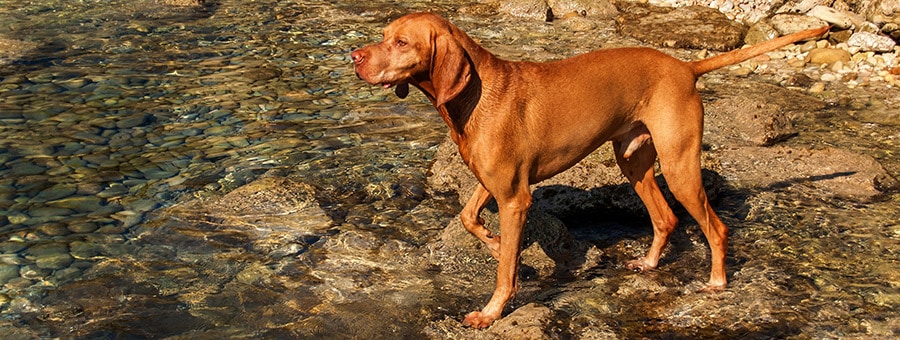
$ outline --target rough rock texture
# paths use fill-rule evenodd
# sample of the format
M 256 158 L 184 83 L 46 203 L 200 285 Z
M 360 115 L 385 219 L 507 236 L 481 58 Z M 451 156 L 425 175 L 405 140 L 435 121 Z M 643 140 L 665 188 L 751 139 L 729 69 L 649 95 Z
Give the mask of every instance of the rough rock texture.
M 860 199 L 870 198 L 878 195 L 882 192 L 876 186 L 876 181 L 886 180 L 891 183 L 886 186 L 896 186 L 895 182 L 878 162 L 870 157 L 839 149 L 805 149 L 785 147 L 762 148 L 758 147 L 730 147 L 717 150 L 714 155 L 722 164 L 721 175 L 742 187 L 762 188 L 768 190 L 787 187 L 796 185 L 820 193 L 822 197 L 852 197 Z
M 741 45 L 746 28 L 742 25 L 729 19 L 723 14 L 717 10 L 701 6 L 694 6 L 679 8 L 673 10 L 637 4 L 628 4 L 622 8 L 623 14 L 617 18 L 617 26 L 620 32 L 647 43 L 665 47 L 705 49 L 724 51 L 733 49 Z
M 8 64 L 17 59 L 29 53 L 38 47 L 36 43 L 4 38 L 5 37 L 0 36 L 0 65 Z
M 753 45 L 769 40 L 773 39 L 779 36 L 779 32 L 770 25 L 764 21 L 753 24 L 748 30 L 744 38 L 744 43 L 748 45 Z
M 499 12 L 518 17 L 548 21 L 552 19 L 552 13 L 549 6 L 545 0 L 517 0 L 513 1 L 501 1 L 499 7 Z
M 786 35 L 806 30 L 822 27 L 829 25 L 824 21 L 817 18 L 804 15 L 784 14 L 778 14 L 769 19 L 769 23 L 782 35 Z
M 550 337 L 545 331 L 552 322 L 553 313 L 550 308 L 533 303 L 529 303 L 498 321 L 488 330 L 502 339 L 543 339 Z
M 747 144 L 759 146 L 768 146 L 784 140 L 798 133 L 792 124 L 792 119 L 799 115 L 823 109 L 826 103 L 802 93 L 767 84 L 746 82 L 733 85 L 726 85 L 715 89 L 715 94 L 705 96 L 709 100 L 705 105 L 706 121 L 704 142 L 717 145 L 734 144 Z
M 617 8 L 608 0 L 549 0 L 547 1 L 555 18 L 559 18 L 571 13 L 577 13 L 588 17 L 611 18 L 618 14 Z
M 226 226 L 241 226 L 252 227 L 258 230 L 264 229 L 300 232 L 305 231 L 323 230 L 331 226 L 331 220 L 319 206 L 315 198 L 315 189 L 309 185 L 285 178 L 277 177 L 264 177 L 236 189 L 218 198 L 192 201 L 169 209 L 172 213 L 186 219 L 207 221 L 211 223 Z
M 868 51 L 885 52 L 892 51 L 897 44 L 889 37 L 883 35 L 866 32 L 856 32 L 851 36 L 847 42 L 848 45 L 852 47 L 858 47 L 863 51 Z
M 206 2 L 206 0 L 157 0 L 160 4 L 172 6 L 183 7 L 194 7 L 203 6 Z
M 556 18 L 564 18 L 571 14 L 583 16 L 602 18 L 610 18 L 615 16 L 618 12 L 615 6 L 608 0 L 503 0 L 498 3 L 500 12 L 514 16 L 519 17 L 550 21 Z M 469 6 L 472 10 L 483 7 L 484 5 L 478 6 Z

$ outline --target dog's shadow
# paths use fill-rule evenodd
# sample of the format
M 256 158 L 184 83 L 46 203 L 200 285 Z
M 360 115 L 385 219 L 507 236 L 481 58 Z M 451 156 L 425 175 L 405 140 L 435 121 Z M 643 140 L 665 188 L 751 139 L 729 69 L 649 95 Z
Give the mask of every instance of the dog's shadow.
M 556 280 L 568 280 L 577 278 L 589 270 L 624 270 L 624 263 L 645 254 L 652 240 L 653 227 L 646 209 L 640 199 L 628 183 L 615 185 L 607 185 L 585 190 L 563 185 L 551 185 L 538 187 L 533 192 L 533 205 L 529 213 L 525 228 L 525 240 L 521 249 L 538 247 L 554 264 L 551 277 Z M 853 173 L 840 173 L 791 179 L 760 187 L 738 189 L 732 186 L 717 172 L 703 169 L 703 180 L 710 203 L 723 221 L 732 228 L 739 228 L 748 216 L 748 199 L 759 193 L 785 189 L 803 183 L 853 175 Z M 694 256 L 699 244 L 706 244 L 705 238 L 698 225 L 669 191 L 664 177 L 660 175 L 656 177 L 666 199 L 679 221 L 660 262 L 660 267 L 676 261 L 685 256 Z M 547 270 L 523 263 L 522 271 L 525 276 L 545 276 Z M 730 251 L 725 263 L 730 273 L 736 270 L 745 259 L 739 259 Z M 497 212 L 496 203 L 491 203 L 486 210 Z M 696 273 L 698 280 L 707 273 L 700 271 Z

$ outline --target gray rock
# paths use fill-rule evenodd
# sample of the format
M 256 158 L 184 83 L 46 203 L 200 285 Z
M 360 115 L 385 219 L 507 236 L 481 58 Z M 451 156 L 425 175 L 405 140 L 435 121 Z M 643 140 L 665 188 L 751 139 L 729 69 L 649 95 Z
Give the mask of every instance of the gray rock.
M 546 0 L 550 7 L 554 17 L 559 18 L 571 13 L 577 13 L 588 17 L 611 18 L 618 14 L 618 10 L 612 2 L 608 0 Z
M 0 264 L 0 285 L 4 285 L 11 279 L 19 277 L 19 273 L 20 269 L 18 265 L 4 264 Z
M 897 43 L 892 38 L 882 35 L 866 32 L 855 32 L 847 42 L 848 46 L 854 47 L 858 47 L 863 51 L 888 52 L 893 50 Z
M 648 8 L 632 5 L 627 12 L 617 18 L 617 26 L 620 32 L 645 42 L 664 47 L 704 49 L 723 51 L 733 49 L 741 45 L 746 27 L 729 19 L 723 14 L 717 10 L 701 6 L 694 6 L 678 8 L 670 11 L 666 9 Z
M 784 14 L 778 14 L 769 19 L 770 24 L 782 35 L 786 35 L 799 32 L 805 30 L 823 27 L 829 25 L 824 21 L 814 17 L 804 15 Z
M 181 205 L 166 209 L 164 213 L 176 215 L 189 221 L 205 221 L 211 218 L 220 219 L 219 224 L 266 234 L 270 232 L 279 235 L 283 233 L 295 233 L 305 231 L 320 231 L 331 227 L 332 221 L 315 200 L 315 188 L 304 183 L 281 177 L 264 177 L 233 190 L 222 196 L 204 200 L 194 200 Z
M 491 327 L 488 331 L 503 339 L 547 339 L 551 338 L 547 331 L 549 326 L 553 320 L 553 312 L 547 307 L 534 303 L 530 303 L 517 309 L 508 315 L 497 321 Z
M 745 144 L 761 146 L 772 145 L 796 134 L 797 130 L 793 127 L 792 120 L 796 115 L 804 114 L 824 108 L 825 104 L 819 100 L 801 93 L 762 83 L 745 83 L 745 85 L 724 86 L 716 89 L 716 93 L 705 106 L 706 117 L 704 142 L 715 145 L 738 145 Z
M 843 150 L 830 148 L 820 149 L 810 149 L 783 147 L 774 147 L 768 148 L 748 146 L 746 147 L 732 147 L 716 150 L 712 156 L 728 166 L 721 167 L 720 174 L 740 188 L 753 188 L 760 189 L 789 187 L 795 185 L 806 190 L 813 190 L 822 197 L 851 197 L 857 199 L 869 199 L 882 194 L 875 184 L 876 180 L 896 182 L 875 159 Z M 889 188 L 894 185 L 884 185 Z
M 551 9 L 545 0 L 505 0 L 500 3 L 499 12 L 518 17 L 534 19 L 546 21 L 550 20 L 552 17 Z
M 744 40 L 744 43 L 750 45 L 754 45 L 764 41 L 770 40 L 775 38 L 779 36 L 779 32 L 770 25 L 764 21 L 760 21 L 750 26 L 750 27 L 746 33 Z
M 65 198 L 47 202 L 47 204 L 53 207 L 69 209 L 81 212 L 93 212 L 100 209 L 103 205 L 103 201 L 101 198 L 94 196 L 73 196 Z
M 74 258 L 70 254 L 66 253 L 56 253 L 54 254 L 49 254 L 42 256 L 38 257 L 35 261 L 37 267 L 42 269 L 57 270 L 66 268 L 74 262 Z
M 829 7 L 820 5 L 814 7 L 808 12 L 806 14 L 832 24 L 840 28 L 849 28 L 860 25 L 865 19 L 860 16 L 848 11 L 842 11 Z

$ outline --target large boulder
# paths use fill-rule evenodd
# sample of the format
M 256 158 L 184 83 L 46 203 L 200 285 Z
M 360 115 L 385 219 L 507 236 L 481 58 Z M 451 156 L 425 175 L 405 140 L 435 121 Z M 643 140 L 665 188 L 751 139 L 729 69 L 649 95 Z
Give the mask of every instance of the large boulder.
M 705 49 L 724 51 L 734 49 L 742 44 L 746 27 L 739 23 L 731 20 L 720 12 L 714 9 L 702 6 L 692 6 L 673 9 L 667 9 L 637 4 L 630 4 L 622 8 L 624 13 L 617 18 L 618 30 L 622 33 L 647 43 L 663 47 Z
M 714 93 L 706 95 L 705 114 L 706 119 L 704 141 L 709 144 L 718 145 L 733 144 L 737 145 L 746 144 L 760 146 L 769 146 L 795 135 L 797 131 L 793 126 L 792 120 L 802 114 L 823 109 L 826 105 L 822 101 L 799 92 L 768 84 L 752 82 L 743 82 L 730 85 L 724 84 L 716 87 Z

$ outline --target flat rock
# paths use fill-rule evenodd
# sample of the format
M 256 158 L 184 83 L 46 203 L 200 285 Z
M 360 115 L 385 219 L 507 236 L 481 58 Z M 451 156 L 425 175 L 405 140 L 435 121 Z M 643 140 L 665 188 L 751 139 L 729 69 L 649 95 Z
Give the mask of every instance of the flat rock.
M 618 11 L 614 4 L 609 0 L 548 0 L 547 2 L 551 9 L 554 17 L 559 18 L 571 13 L 576 13 L 590 17 L 607 18 L 611 18 L 617 15 Z
M 777 14 L 769 19 L 769 23 L 782 35 L 786 35 L 799 32 L 805 30 L 823 27 L 828 25 L 825 21 L 811 16 L 790 14 Z
M 896 182 L 877 161 L 870 157 L 839 149 L 830 148 L 822 149 L 808 149 L 785 147 L 774 147 L 770 148 L 751 146 L 722 148 L 715 151 L 713 156 L 722 163 L 720 174 L 738 187 L 764 191 L 795 186 L 806 188 L 823 197 L 849 197 L 859 199 L 867 199 L 882 194 L 876 186 L 876 181 L 893 183 L 879 183 L 880 186 L 894 187 Z
M 551 337 L 545 331 L 553 320 L 553 312 L 547 307 L 534 303 L 530 303 L 517 309 L 508 315 L 497 321 L 487 330 L 502 339 L 547 339 Z
M 552 18 L 552 13 L 549 6 L 545 0 L 508 0 L 500 2 L 498 10 L 501 13 L 517 17 L 541 20 L 547 21 Z
M 733 49 L 741 45 L 746 28 L 741 24 L 731 20 L 717 10 L 702 6 L 693 6 L 678 8 L 673 10 L 656 8 L 634 4 L 623 8 L 624 13 L 616 19 L 618 30 L 622 33 L 647 43 L 663 47 L 705 49 L 724 51 Z
M 778 31 L 774 29 L 771 25 L 763 21 L 760 21 L 750 26 L 744 38 L 744 43 L 750 45 L 754 45 L 778 37 Z
M 851 36 L 847 42 L 847 45 L 853 47 L 859 47 L 861 51 L 866 51 L 885 52 L 892 51 L 896 45 L 896 42 L 891 38 L 887 36 L 866 32 L 856 32 Z
M 846 50 L 835 48 L 816 48 L 809 51 L 805 60 L 809 63 L 815 64 L 817 65 L 826 64 L 830 65 L 839 62 L 845 63 L 851 60 L 851 54 Z
M 841 28 L 849 28 L 862 23 L 865 19 L 860 16 L 848 11 L 844 11 L 825 6 L 820 5 L 815 7 L 805 14 L 817 18 Z
M 798 133 L 791 122 L 794 117 L 807 112 L 823 109 L 825 105 L 822 101 L 802 93 L 763 83 L 744 82 L 739 85 L 726 85 L 716 88 L 715 95 L 705 96 L 708 101 L 705 105 L 706 116 L 704 141 L 709 144 L 720 145 L 738 144 L 762 146 L 773 145 Z
M 175 215 L 187 220 L 200 221 L 213 221 L 221 225 L 243 230 L 251 230 L 267 234 L 271 232 L 276 234 L 319 231 L 329 228 L 332 222 L 315 200 L 315 188 L 307 184 L 281 177 L 263 177 L 231 191 L 222 196 L 206 199 L 189 201 L 167 209 L 166 213 Z

